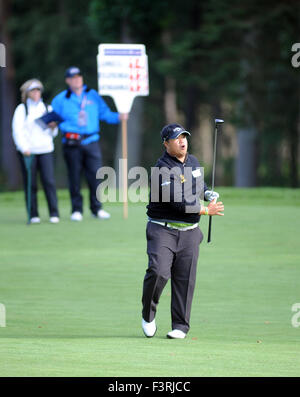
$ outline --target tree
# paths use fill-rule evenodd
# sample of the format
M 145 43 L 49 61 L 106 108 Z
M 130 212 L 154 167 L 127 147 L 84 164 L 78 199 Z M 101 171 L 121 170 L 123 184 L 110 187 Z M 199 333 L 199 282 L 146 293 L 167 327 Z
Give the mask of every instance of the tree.
M 208 67 L 207 80 L 214 89 L 214 93 L 222 101 L 227 100 L 234 104 L 230 119 L 238 129 L 240 149 L 238 156 L 237 185 L 252 186 L 257 183 L 278 185 L 285 183 L 281 153 L 280 148 L 284 140 L 289 141 L 290 155 L 290 186 L 298 186 L 298 171 L 299 159 L 297 159 L 298 137 L 299 133 L 296 128 L 299 117 L 299 110 L 295 104 L 299 102 L 299 84 L 295 74 L 290 65 L 290 48 L 299 31 L 299 2 L 271 0 L 242 2 L 223 0 L 211 0 L 206 3 L 203 15 L 203 25 L 201 30 L 202 43 L 206 44 L 203 50 L 210 49 L 205 58 Z M 287 96 L 294 99 L 287 102 Z
M 91 86 L 95 86 L 97 81 L 96 57 L 97 51 L 97 39 L 92 35 L 88 20 L 89 3 L 84 0 L 78 0 L 74 8 L 74 1 L 68 0 L 55 1 L 49 0 L 40 1 L 34 0 L 30 2 L 22 0 L 16 0 L 10 4 L 11 13 L 2 13 L 1 29 L 5 29 L 6 35 L 10 40 L 7 46 L 8 60 L 8 66 L 5 70 L 6 76 L 10 75 L 9 85 L 2 85 L 2 90 L 6 93 L 1 95 L 2 101 L 2 112 L 1 123 L 6 125 L 6 134 L 2 137 L 9 136 L 7 143 L 3 140 L 2 145 L 2 151 L 5 157 L 2 156 L 7 181 L 6 186 L 10 188 L 17 186 L 16 178 L 11 175 L 18 172 L 18 166 L 15 156 L 15 149 L 11 139 L 11 121 L 16 102 L 20 101 L 19 88 L 24 81 L 34 77 L 39 78 L 45 86 L 44 98 L 48 104 L 56 94 L 65 88 L 64 77 L 65 69 L 72 65 L 78 65 L 83 71 L 86 83 Z M 62 159 L 60 138 L 55 138 L 57 179 L 59 185 L 66 186 L 66 176 L 64 163 Z M 8 10 L 9 0 L 2 0 L 1 10 Z M 16 66 L 15 71 L 10 59 L 13 59 Z
M 32 1 L 16 0 L 11 3 L 12 15 L 6 23 L 7 31 L 13 39 L 10 47 L 16 68 L 14 88 L 8 90 L 15 93 L 23 81 L 31 77 L 40 77 L 46 86 L 45 99 L 50 99 L 64 87 L 63 74 L 66 67 L 76 64 L 83 69 L 88 85 L 97 86 L 96 53 L 99 42 L 133 41 L 145 44 L 149 58 L 150 96 L 146 99 L 139 98 L 133 106 L 130 129 L 142 139 L 143 150 L 142 165 L 149 167 L 162 151 L 158 132 L 167 121 L 182 122 L 193 134 L 192 146 L 201 136 L 199 114 L 206 114 L 209 119 L 224 117 L 231 128 L 236 130 L 240 149 L 237 162 L 239 173 L 235 184 L 250 186 L 259 184 L 299 186 L 299 180 L 299 71 L 291 66 L 291 45 L 298 41 L 300 6 L 297 0 L 208 0 L 204 2 L 193 0 L 188 1 L 132 0 L 78 0 L 75 7 L 71 0 L 53 1 Z M 111 126 L 103 125 L 103 135 L 102 140 L 105 162 L 112 165 L 117 140 Z M 227 174 L 232 172 L 233 157 L 219 164 L 217 175 L 220 183 L 228 180 Z M 218 142 L 221 146 L 225 146 L 224 134 Z M 106 99 L 110 106 L 114 106 L 110 99 Z M 58 167 L 61 162 L 58 150 Z
M 11 36 L 6 23 L 11 14 L 11 5 L 9 0 L 0 0 L 0 41 L 5 45 L 6 51 L 6 67 L 0 69 L 1 76 L 0 77 L 0 116 L 1 144 L 1 158 L 2 166 L 5 176 L 3 183 L 7 185 L 10 189 L 16 189 L 20 181 L 19 173 L 15 165 L 17 161 L 16 154 L 12 139 L 11 122 L 16 102 L 15 93 L 15 72 L 11 42 Z

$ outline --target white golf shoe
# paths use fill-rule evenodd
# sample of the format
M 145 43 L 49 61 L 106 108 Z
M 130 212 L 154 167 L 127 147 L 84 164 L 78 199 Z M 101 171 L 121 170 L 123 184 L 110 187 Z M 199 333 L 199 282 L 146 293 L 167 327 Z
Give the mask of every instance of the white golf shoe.
M 69 218 L 73 221 L 82 221 L 83 217 L 81 213 L 78 211 L 76 211 L 71 214 L 71 218 Z
M 108 212 L 102 209 L 100 209 L 97 213 L 96 217 L 102 219 L 109 219 L 111 216 Z
M 143 318 L 142 321 L 142 328 L 145 335 L 145 336 L 149 338 L 154 336 L 157 330 L 156 324 L 155 323 L 155 319 L 151 322 L 146 322 Z
M 168 338 L 171 339 L 184 339 L 186 337 L 186 333 L 183 332 L 183 331 L 175 329 L 175 330 L 170 331 L 167 335 Z
M 30 223 L 35 224 L 39 224 L 41 221 L 39 217 L 33 217 L 30 219 Z
M 50 216 L 49 222 L 54 224 L 59 223 L 60 220 L 59 217 L 55 216 L 51 217 Z

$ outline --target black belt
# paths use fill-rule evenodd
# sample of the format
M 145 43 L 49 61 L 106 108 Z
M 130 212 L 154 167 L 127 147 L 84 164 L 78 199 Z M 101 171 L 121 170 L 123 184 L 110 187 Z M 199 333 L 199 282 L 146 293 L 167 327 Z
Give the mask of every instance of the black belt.
M 76 147 L 80 146 L 82 141 L 83 141 L 89 137 L 96 135 L 97 133 L 85 134 L 87 133 L 68 132 L 63 132 L 63 137 L 65 141 L 63 141 L 64 145 L 69 146 Z

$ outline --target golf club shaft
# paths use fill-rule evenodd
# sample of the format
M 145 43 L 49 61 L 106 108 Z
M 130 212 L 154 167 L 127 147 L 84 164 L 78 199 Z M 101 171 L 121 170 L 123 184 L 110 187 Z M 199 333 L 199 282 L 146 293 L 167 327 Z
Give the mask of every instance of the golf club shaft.
M 217 133 L 218 131 L 217 126 L 217 122 L 215 125 L 215 129 L 214 146 L 213 160 L 212 177 L 212 191 L 214 191 L 215 179 L 215 174 L 216 158 L 217 140 Z M 212 216 L 210 216 L 209 219 L 208 238 L 207 243 L 211 242 L 211 238 L 212 220 Z
M 217 140 L 217 136 L 218 128 L 217 130 L 217 125 L 216 123 L 215 128 L 214 146 L 213 161 L 212 178 L 212 186 L 211 188 L 213 192 L 214 190 L 215 180 L 215 176 L 216 158 Z
M 210 216 L 209 219 L 209 223 L 208 234 L 208 238 L 207 242 L 209 243 L 211 240 L 211 234 L 212 220 L 212 216 Z

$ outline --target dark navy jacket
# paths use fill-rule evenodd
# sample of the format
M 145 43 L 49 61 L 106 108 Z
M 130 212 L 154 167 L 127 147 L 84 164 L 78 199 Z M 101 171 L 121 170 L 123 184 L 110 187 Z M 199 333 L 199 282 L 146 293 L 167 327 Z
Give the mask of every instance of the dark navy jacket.
M 208 189 L 203 178 L 203 170 L 195 156 L 187 154 L 184 164 L 175 157 L 170 156 L 166 151 L 157 162 L 151 173 L 151 186 L 147 214 L 150 219 L 162 221 L 177 221 L 183 223 L 195 223 L 199 222 L 200 217 L 199 213 L 201 208 L 200 199 L 204 200 L 204 192 Z

